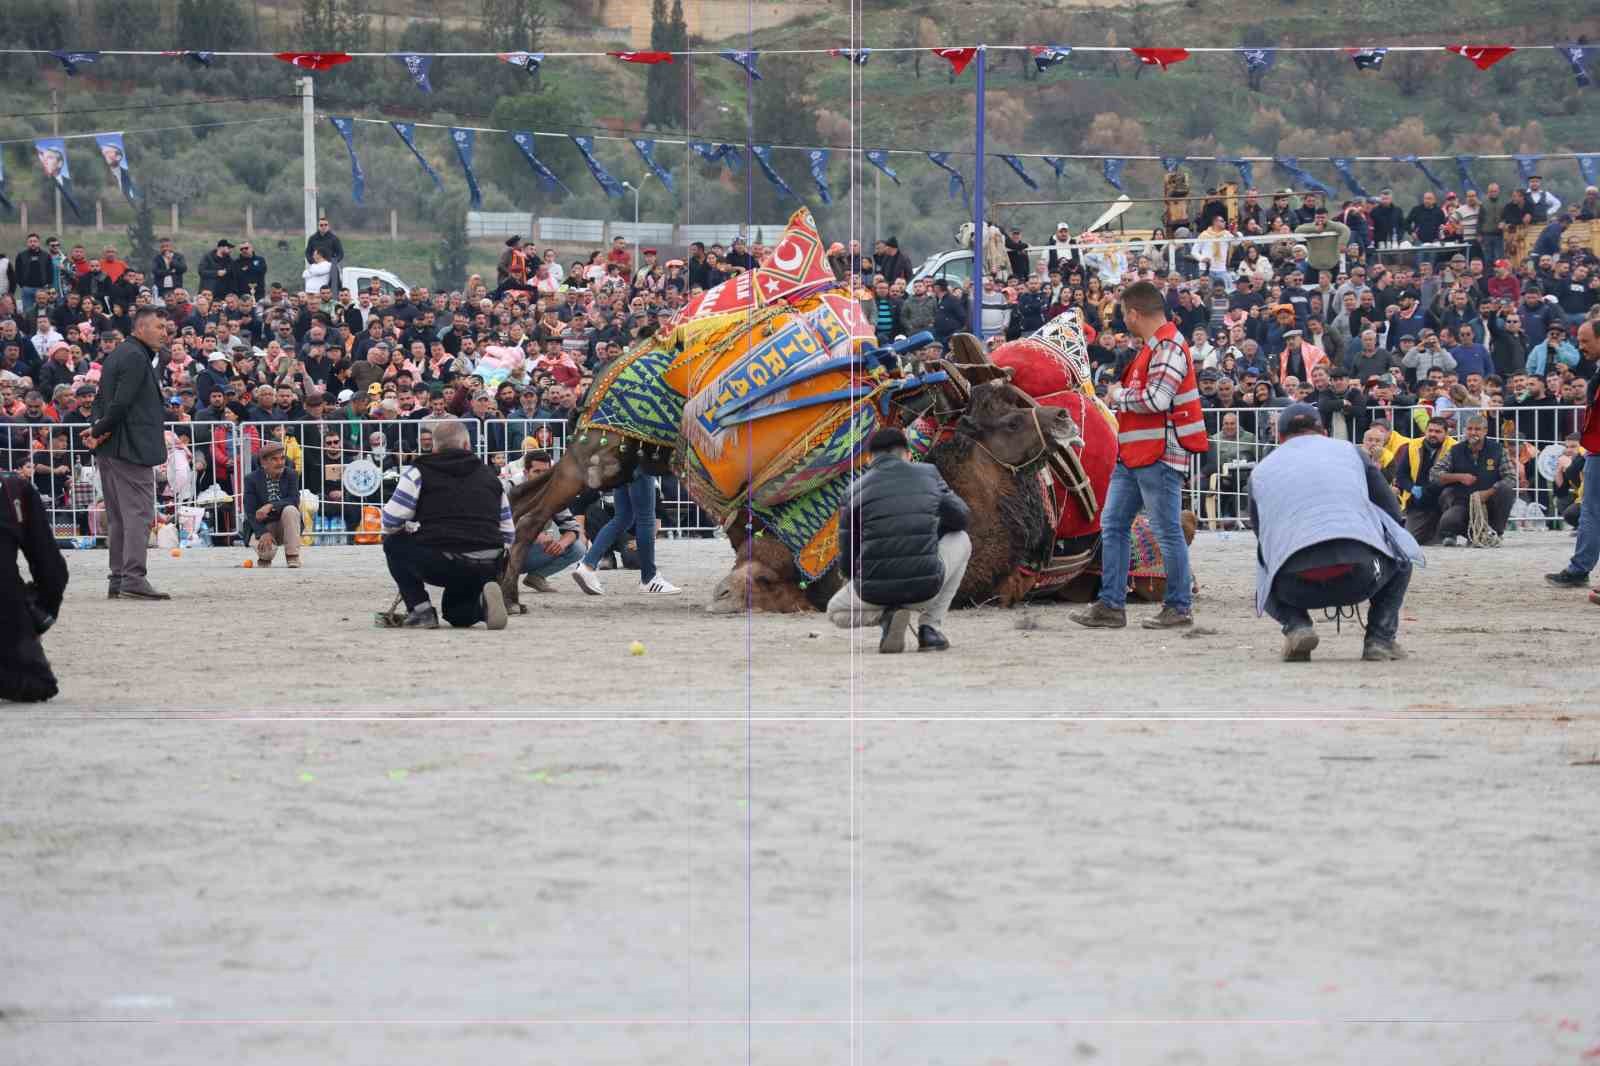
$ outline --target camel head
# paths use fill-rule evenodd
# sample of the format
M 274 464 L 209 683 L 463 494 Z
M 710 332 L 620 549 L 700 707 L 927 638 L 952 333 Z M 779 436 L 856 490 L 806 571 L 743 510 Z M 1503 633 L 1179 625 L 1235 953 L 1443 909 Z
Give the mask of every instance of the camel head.
M 715 614 L 741 613 L 748 608 L 756 612 L 790 613 L 812 612 L 816 609 L 800 586 L 800 575 L 787 548 L 771 536 L 757 536 L 738 547 L 738 556 L 733 570 L 716 585 L 706 611 Z
M 957 426 L 959 431 L 979 443 L 1000 463 L 1013 467 L 1028 465 L 1043 459 L 1049 447 L 1065 444 L 1078 436 L 1078 427 L 1069 414 L 1063 409 L 1037 405 L 1028 396 L 1007 381 L 993 381 L 974 387 L 967 410 Z

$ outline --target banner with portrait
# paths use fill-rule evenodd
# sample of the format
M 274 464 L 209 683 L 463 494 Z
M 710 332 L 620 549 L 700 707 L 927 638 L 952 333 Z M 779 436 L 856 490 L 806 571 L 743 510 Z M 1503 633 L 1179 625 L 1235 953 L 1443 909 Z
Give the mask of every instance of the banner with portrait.
M 80 222 L 83 217 L 72 191 L 70 170 L 64 139 L 57 137 L 34 139 L 33 144 L 39 164 L 46 177 L 60 193 Z
M 130 203 L 136 203 L 141 197 L 140 191 L 131 178 L 122 132 L 95 134 L 95 142 L 109 173 L 109 177 Z

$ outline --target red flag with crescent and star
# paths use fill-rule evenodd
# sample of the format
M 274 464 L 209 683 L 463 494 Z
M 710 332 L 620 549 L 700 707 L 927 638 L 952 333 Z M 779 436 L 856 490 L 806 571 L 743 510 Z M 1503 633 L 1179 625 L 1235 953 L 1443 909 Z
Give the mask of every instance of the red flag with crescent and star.
M 1481 70 L 1486 70 L 1516 50 L 1512 46 L 1481 46 L 1457 45 L 1446 47 L 1446 51 L 1462 56 L 1472 62 Z
M 278 59 L 298 68 L 316 71 L 324 71 L 338 65 L 352 61 L 353 57 L 349 54 L 341 52 L 280 52 L 275 54 Z
M 1190 57 L 1187 49 L 1179 47 L 1174 48 L 1156 47 L 1133 47 L 1128 49 L 1144 64 L 1157 66 L 1164 71 L 1174 64 L 1185 60 Z
M 694 298 L 677 313 L 671 324 L 679 324 L 701 316 L 723 314 L 759 308 L 783 299 L 811 293 L 837 284 L 825 255 L 825 249 L 810 211 L 802 207 L 793 214 L 779 242 L 756 269 L 733 277 Z
M 976 47 L 943 47 L 932 49 L 933 53 L 947 60 L 951 65 L 954 74 L 959 76 L 976 55 L 977 51 Z
M 626 62 L 644 64 L 673 63 L 673 53 L 666 51 L 609 51 L 607 55 Z

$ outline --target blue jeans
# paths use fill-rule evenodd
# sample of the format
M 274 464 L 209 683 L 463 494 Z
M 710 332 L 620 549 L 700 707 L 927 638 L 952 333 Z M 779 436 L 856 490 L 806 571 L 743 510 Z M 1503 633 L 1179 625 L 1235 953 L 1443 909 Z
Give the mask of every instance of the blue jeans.
M 537 543 L 532 546 L 524 558 L 522 569 L 522 574 L 547 578 L 553 576 L 578 563 L 584 557 L 578 541 L 576 540 L 561 553 L 553 556 L 546 553 Z
M 1589 574 L 1600 561 L 1600 452 L 1585 457 L 1583 476 L 1584 497 L 1581 503 L 1576 548 L 1567 569 L 1575 573 Z
M 1130 469 L 1119 460 L 1114 469 L 1102 518 L 1102 575 L 1099 600 L 1111 608 L 1122 609 L 1126 606 L 1132 523 L 1142 504 L 1161 548 L 1166 572 L 1165 605 L 1187 615 L 1192 609 L 1192 582 L 1188 553 L 1180 522 L 1183 474 L 1163 462 Z
M 612 550 L 614 544 L 630 527 L 634 527 L 640 565 L 641 584 L 648 584 L 656 575 L 654 551 L 656 490 L 656 477 L 639 472 L 630 483 L 613 490 L 614 517 L 598 532 L 582 560 L 585 566 L 594 568 L 605 555 Z
M 18 307 L 25 316 L 33 316 L 37 305 L 37 294 L 40 290 L 36 287 L 19 287 L 18 292 L 19 296 Z

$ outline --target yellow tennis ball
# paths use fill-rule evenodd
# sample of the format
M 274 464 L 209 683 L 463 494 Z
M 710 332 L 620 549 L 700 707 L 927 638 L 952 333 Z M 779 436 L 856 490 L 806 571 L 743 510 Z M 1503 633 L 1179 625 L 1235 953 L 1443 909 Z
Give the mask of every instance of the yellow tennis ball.
M 635 639 L 629 646 L 629 651 L 632 656 L 643 656 L 645 653 L 645 645 L 641 642 Z

